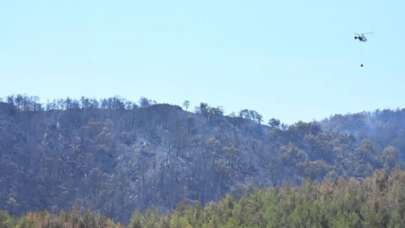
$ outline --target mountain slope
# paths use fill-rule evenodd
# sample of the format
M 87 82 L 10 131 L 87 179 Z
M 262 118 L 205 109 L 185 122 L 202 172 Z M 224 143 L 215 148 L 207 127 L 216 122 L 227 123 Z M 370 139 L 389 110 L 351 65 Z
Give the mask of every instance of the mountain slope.
M 390 145 L 394 146 L 399 150 L 401 161 L 405 161 L 405 109 L 399 109 L 397 110 L 378 110 L 374 112 L 367 112 L 345 115 L 335 115 L 330 118 L 325 120 L 321 123 L 324 130 L 337 132 L 352 135 L 359 140 L 367 139 L 371 140 L 376 148 L 380 150 Z
M 92 102 L 63 100 L 64 108 L 55 108 L 53 104 L 44 109 L 37 105 L 28 105 L 12 102 L 0 104 L 0 207 L 14 214 L 43 209 L 57 211 L 78 206 L 98 211 L 121 221 L 127 221 L 135 208 L 143 209 L 153 207 L 166 211 L 175 207 L 180 201 L 189 200 L 204 203 L 222 198 L 226 193 L 253 185 L 260 186 L 271 186 L 286 183 L 299 184 L 306 178 L 316 180 L 345 176 L 366 177 L 378 168 L 391 169 L 397 165 L 396 154 L 385 151 L 385 156 L 368 141 L 358 141 L 352 136 L 322 129 L 318 123 L 298 123 L 289 127 L 265 126 L 249 116 L 235 117 L 225 117 L 219 109 L 202 104 L 196 113 L 187 112 L 176 106 L 162 104 L 137 106 L 124 104 L 118 100 L 91 106 Z

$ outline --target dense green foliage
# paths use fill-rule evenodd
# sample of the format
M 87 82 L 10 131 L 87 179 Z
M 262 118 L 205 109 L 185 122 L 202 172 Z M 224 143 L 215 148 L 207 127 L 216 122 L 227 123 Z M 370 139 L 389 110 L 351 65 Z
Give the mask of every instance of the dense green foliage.
M 58 214 L 51 214 L 47 212 L 33 213 L 29 213 L 19 218 L 12 217 L 8 213 L 4 211 L 0 211 L 0 228 L 62 228 L 60 227 L 69 228 L 119 228 L 124 226 L 113 222 L 112 220 L 102 216 L 88 212 L 82 213 L 78 210 L 74 210 L 69 212 L 62 212 Z
M 297 187 L 287 186 L 265 189 L 250 190 L 244 193 L 241 197 L 228 195 L 218 202 L 211 202 L 203 207 L 198 204 L 180 203 L 177 208 L 168 214 L 161 214 L 156 210 L 150 209 L 143 212 L 138 211 L 134 213 L 128 225 L 129 228 L 263 228 L 295 227 L 322 228 L 398 228 L 405 227 L 405 171 L 395 170 L 389 176 L 383 171 L 377 171 L 370 177 L 360 180 L 352 178 L 346 179 L 328 180 L 318 183 L 307 181 L 301 186 Z M 101 216 L 87 212 L 81 214 L 77 209 L 68 213 L 50 214 L 46 212 L 38 213 L 29 213 L 19 218 L 15 218 L 4 212 L 0 212 L 0 228 L 22 227 L 26 228 L 49 227 L 123 227 L 111 220 Z
M 144 214 L 135 213 L 129 227 L 136 227 L 189 228 L 193 227 L 210 228 L 235 228 L 239 227 L 250 228 L 274 227 L 321 228 L 348 228 L 352 227 L 363 228 L 405 227 L 405 172 L 397 170 L 388 176 L 381 171 L 376 172 L 373 176 L 361 181 L 353 179 L 331 181 L 327 180 L 320 184 L 308 182 L 299 187 L 285 187 L 254 191 L 238 199 L 228 196 L 216 203 L 211 203 L 204 207 L 196 205 L 181 205 L 169 215 L 160 215 L 150 211 Z

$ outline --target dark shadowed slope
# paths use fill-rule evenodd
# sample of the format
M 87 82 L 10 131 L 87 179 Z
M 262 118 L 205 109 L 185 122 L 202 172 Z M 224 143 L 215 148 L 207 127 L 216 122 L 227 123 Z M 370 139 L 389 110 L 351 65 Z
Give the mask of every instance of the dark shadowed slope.
M 398 151 L 400 153 L 401 161 L 405 161 L 405 109 L 400 109 L 396 110 L 378 110 L 374 112 L 367 112 L 345 115 L 335 115 L 326 120 L 322 121 L 322 125 L 325 130 L 343 133 L 352 135 L 358 139 L 358 140 L 369 139 L 378 150 L 382 150 L 390 146 L 394 146 Z
M 267 186 L 279 185 L 286 182 L 294 184 L 301 183 L 304 178 L 318 180 L 340 176 L 364 177 L 370 174 L 377 168 L 393 169 L 397 161 L 395 152 L 384 155 L 368 141 L 360 142 L 351 136 L 324 130 L 316 123 L 300 123 L 287 127 L 276 124 L 271 127 L 259 124 L 253 112 L 237 117 L 224 117 L 221 110 L 202 104 L 196 113 L 187 112 L 176 106 L 161 104 L 154 105 L 146 104 L 139 107 L 116 100 L 110 100 L 92 106 L 93 102 L 64 100 L 61 107 L 48 105 L 47 109 L 28 104 L 0 103 L 0 207 L 14 214 L 45 209 L 56 211 L 79 205 L 123 221 L 128 219 L 135 208 L 156 207 L 164 211 L 172 208 L 182 200 L 198 201 L 202 203 L 220 199 L 227 193 L 252 185 Z

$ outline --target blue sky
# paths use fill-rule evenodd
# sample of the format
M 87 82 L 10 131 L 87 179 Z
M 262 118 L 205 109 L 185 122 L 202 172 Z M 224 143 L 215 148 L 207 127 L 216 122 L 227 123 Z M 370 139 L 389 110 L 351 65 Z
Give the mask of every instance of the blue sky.
M 161 102 L 180 104 L 187 98 L 194 106 L 201 102 L 206 102 L 214 106 L 223 106 L 227 113 L 245 108 L 257 110 L 267 118 L 275 117 L 289 123 L 301 120 L 321 119 L 335 113 L 345 113 L 386 108 L 405 107 L 405 45 L 404 13 L 405 2 L 397 0 L 324 1 L 320 0 L 294 1 L 227 1 L 179 1 L 145 1 L 123 0 L 119 1 L 87 0 L 16 0 L 0 2 L 0 96 L 18 93 L 40 96 L 43 101 L 54 98 L 87 96 L 98 98 L 118 95 L 135 101 L 142 95 Z M 367 44 L 360 44 L 353 40 L 353 32 L 374 32 Z M 366 68 L 358 67 L 363 62 Z

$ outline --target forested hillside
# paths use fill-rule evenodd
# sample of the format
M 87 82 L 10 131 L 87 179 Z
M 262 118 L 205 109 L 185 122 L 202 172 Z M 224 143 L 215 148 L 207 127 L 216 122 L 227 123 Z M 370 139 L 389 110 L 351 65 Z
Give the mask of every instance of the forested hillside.
M 116 97 L 99 100 L 84 98 L 79 100 L 67 99 L 41 104 L 35 98 L 23 96 L 12 96 L 0 104 L 0 208 L 17 215 L 30 211 L 47 210 L 53 212 L 78 207 L 95 211 L 126 223 L 135 209 L 156 208 L 165 213 L 183 201 L 205 203 L 220 199 L 228 193 L 242 191 L 251 186 L 278 186 L 284 183 L 299 184 L 306 178 L 317 181 L 325 179 L 334 180 L 339 176 L 360 178 L 368 176 L 376 169 L 391 170 L 398 165 L 398 150 L 390 143 L 374 142 L 372 137 L 347 134 L 342 128 L 330 130 L 326 123 L 308 123 L 300 122 L 287 127 L 274 118 L 264 125 L 260 114 L 251 110 L 243 110 L 237 115 L 225 116 L 220 108 L 201 103 L 194 112 L 187 111 L 189 104 L 185 102 L 184 108 L 166 104 L 159 104 L 144 98 L 137 104 Z
M 351 227 L 362 228 L 384 228 L 405 227 L 405 180 L 405 172 L 397 170 L 389 176 L 380 171 L 362 181 L 351 179 L 332 181 L 325 181 L 320 184 L 308 182 L 299 187 L 285 187 L 263 190 L 256 190 L 240 198 L 228 196 L 216 203 L 212 203 L 204 207 L 197 205 L 179 205 L 177 209 L 168 215 L 160 215 L 153 210 L 146 213 L 136 213 L 131 220 L 130 227 L 136 228 L 140 227 L 151 228 L 157 227 L 168 228 L 176 227 L 183 228 L 193 227 L 210 228 L 236 228 L 240 227 L 259 228 L 265 227 L 272 228 L 288 227 L 295 228 L 347 228 Z
M 361 140 L 367 138 L 371 140 L 376 148 L 380 150 L 390 145 L 395 146 L 400 152 L 401 161 L 405 162 L 405 109 L 398 109 L 396 110 L 378 110 L 374 112 L 366 112 L 344 115 L 335 115 L 326 120 L 322 121 L 322 125 L 325 130 L 350 134 Z
M 143 212 L 135 211 L 127 227 L 132 228 L 258 228 L 266 227 L 273 228 L 285 227 L 298 228 L 306 227 L 313 228 L 345 228 L 349 227 L 366 228 L 392 228 L 405 226 L 405 175 L 404 171 L 396 170 L 389 175 L 381 171 L 375 172 L 372 176 L 360 181 L 353 178 L 340 178 L 336 180 L 326 180 L 320 183 L 306 181 L 302 186 L 297 187 L 287 186 L 265 189 L 248 190 L 242 196 L 228 195 L 219 201 L 203 206 L 197 203 L 180 203 L 174 210 L 167 214 L 163 214 L 155 209 L 149 209 Z M 21 227 L 29 228 L 46 227 L 103 227 L 110 228 L 123 226 L 99 215 L 74 209 L 74 210 L 57 214 L 50 214 L 46 212 L 29 213 L 19 218 L 0 211 L 0 227 L 8 228 Z

